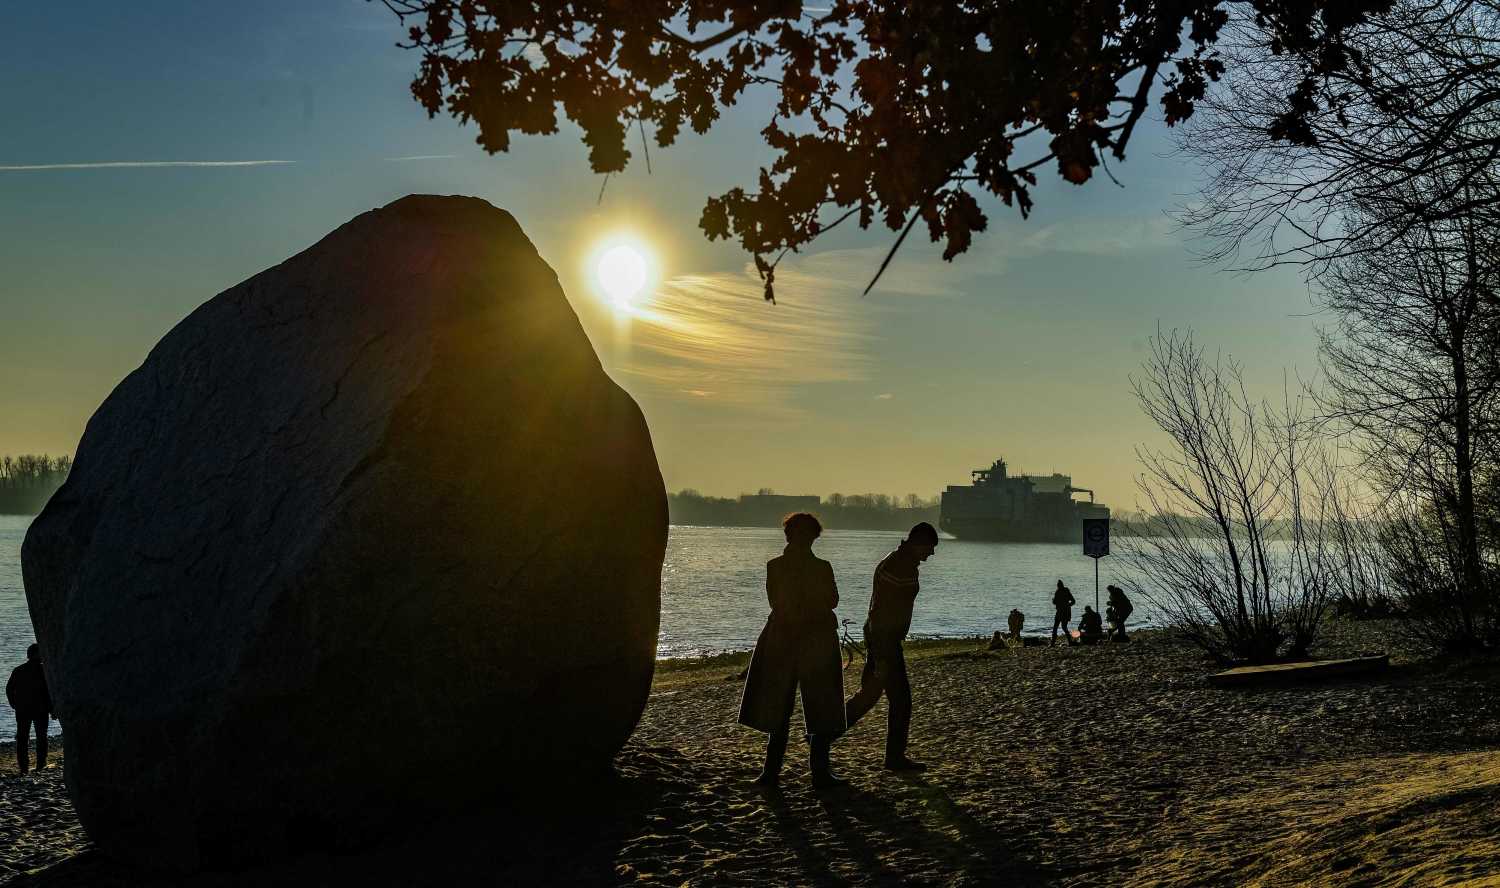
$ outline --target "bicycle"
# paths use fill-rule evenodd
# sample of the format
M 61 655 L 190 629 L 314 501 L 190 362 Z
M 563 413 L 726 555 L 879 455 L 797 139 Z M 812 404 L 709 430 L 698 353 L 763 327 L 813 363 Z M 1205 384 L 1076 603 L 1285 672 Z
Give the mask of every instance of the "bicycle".
M 850 627 L 855 621 L 848 619 L 841 620 L 842 633 L 840 645 L 844 652 L 844 669 L 850 668 L 856 655 L 863 659 L 867 659 L 866 648 L 864 644 L 854 639 L 850 632 Z

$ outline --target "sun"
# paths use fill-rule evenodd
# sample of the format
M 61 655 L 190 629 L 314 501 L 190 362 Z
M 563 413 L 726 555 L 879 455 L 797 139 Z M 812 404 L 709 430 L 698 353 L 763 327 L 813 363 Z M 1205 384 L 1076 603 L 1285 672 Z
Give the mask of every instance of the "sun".
M 609 240 L 598 248 L 591 263 L 593 278 L 600 291 L 617 310 L 627 311 L 637 306 L 653 279 L 653 262 L 649 249 L 635 239 L 622 237 Z
M 621 244 L 607 248 L 600 256 L 596 265 L 596 273 L 601 287 L 613 301 L 630 304 L 644 288 L 647 278 L 647 262 L 641 252 L 632 246 Z

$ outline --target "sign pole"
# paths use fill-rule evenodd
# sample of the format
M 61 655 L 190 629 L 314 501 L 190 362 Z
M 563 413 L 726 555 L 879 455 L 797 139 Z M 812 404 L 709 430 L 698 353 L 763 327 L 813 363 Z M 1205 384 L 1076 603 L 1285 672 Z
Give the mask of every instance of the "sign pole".
M 1100 607 L 1099 592 L 1099 558 L 1109 555 L 1109 518 L 1086 518 L 1082 520 L 1083 528 L 1083 553 L 1093 559 L 1095 564 L 1095 606 L 1096 610 Z

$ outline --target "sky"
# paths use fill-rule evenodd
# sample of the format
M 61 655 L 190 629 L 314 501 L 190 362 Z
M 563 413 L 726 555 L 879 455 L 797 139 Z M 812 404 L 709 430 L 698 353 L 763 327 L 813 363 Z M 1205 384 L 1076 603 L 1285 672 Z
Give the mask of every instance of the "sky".
M 572 126 L 549 138 L 521 137 L 507 154 L 488 155 L 474 143 L 475 129 L 425 114 L 408 92 L 419 57 L 394 46 L 402 31 L 384 6 L 362 0 L 266 0 L 252 4 L 75 0 L 64 28 L 46 3 L 6 7 L 7 47 L 0 60 L 0 453 L 71 453 L 92 410 L 170 327 L 212 296 L 306 248 L 351 217 L 410 193 L 470 194 L 512 212 L 559 278 L 607 370 L 644 408 L 667 487 L 729 496 L 767 486 L 783 493 L 877 492 L 931 496 L 1002 455 L 1014 471 L 1068 474 L 1117 510 L 1136 507 L 1137 447 L 1164 443 L 1136 405 L 1129 383 L 1157 329 L 1192 329 L 1198 341 L 1243 363 L 1257 392 L 1278 392 L 1286 374 L 1316 371 L 1316 316 L 1307 288 L 1292 269 L 1237 275 L 1202 263 L 1168 213 L 1192 197 L 1199 175 L 1157 120 L 1139 129 L 1113 183 L 1102 176 L 1081 187 L 1044 175 L 1030 219 L 990 200 L 991 226 L 951 265 L 914 235 L 874 293 L 859 295 L 895 235 L 883 229 L 836 233 L 782 264 L 775 306 L 764 303 L 746 255 L 732 244 L 707 242 L 696 225 L 705 197 L 750 184 L 769 155 L 758 140 L 768 104 L 753 93 L 704 137 L 691 135 L 610 180 L 603 196 Z M 658 274 L 629 314 L 615 310 L 589 265 L 602 243 L 622 235 L 650 246 Z

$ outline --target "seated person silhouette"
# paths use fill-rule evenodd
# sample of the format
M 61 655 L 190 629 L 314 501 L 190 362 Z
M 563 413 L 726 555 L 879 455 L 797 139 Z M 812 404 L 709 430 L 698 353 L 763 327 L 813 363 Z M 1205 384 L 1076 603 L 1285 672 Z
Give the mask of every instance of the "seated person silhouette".
M 1084 613 L 1080 620 L 1080 642 L 1084 645 L 1096 645 L 1104 640 L 1103 622 L 1101 616 L 1090 606 L 1085 606 Z

